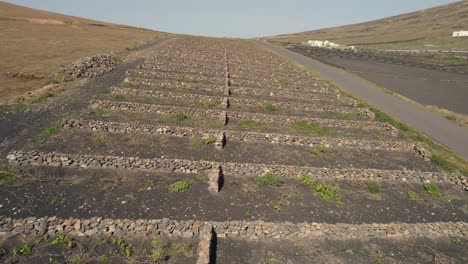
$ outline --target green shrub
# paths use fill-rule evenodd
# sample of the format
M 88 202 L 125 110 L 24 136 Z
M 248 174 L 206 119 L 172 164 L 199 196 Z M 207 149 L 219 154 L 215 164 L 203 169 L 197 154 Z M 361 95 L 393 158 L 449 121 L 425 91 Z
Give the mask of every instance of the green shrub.
M 280 177 L 272 173 L 268 172 L 261 176 L 259 176 L 255 178 L 255 182 L 259 185 L 264 186 L 279 186 L 283 185 L 285 181 Z
M 191 182 L 187 180 L 182 180 L 180 181 L 179 181 L 169 185 L 169 188 L 171 192 L 184 192 L 191 188 Z
M 424 183 L 424 189 L 425 189 L 427 193 L 436 197 L 441 197 L 440 191 L 439 190 L 437 186 L 433 184 L 429 183 Z
M 380 193 L 380 191 L 379 187 L 377 183 L 372 181 L 366 181 L 365 184 L 367 190 L 371 193 L 375 194 Z
M 204 141 L 205 144 L 211 144 L 215 142 L 216 142 L 216 138 L 212 137 L 207 137 L 209 138 L 205 138 Z

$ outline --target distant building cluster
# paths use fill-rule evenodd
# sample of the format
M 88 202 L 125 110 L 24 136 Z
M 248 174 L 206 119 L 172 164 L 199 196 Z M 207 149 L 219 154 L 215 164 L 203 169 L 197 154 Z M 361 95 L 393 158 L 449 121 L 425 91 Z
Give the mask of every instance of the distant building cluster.
M 319 40 L 310 40 L 306 43 L 309 45 L 313 47 L 326 48 L 349 48 L 353 50 L 356 48 L 353 46 L 344 46 L 331 42 L 327 40 L 323 41 Z
M 452 37 L 468 37 L 468 31 L 455 31 L 454 33 L 453 31 Z

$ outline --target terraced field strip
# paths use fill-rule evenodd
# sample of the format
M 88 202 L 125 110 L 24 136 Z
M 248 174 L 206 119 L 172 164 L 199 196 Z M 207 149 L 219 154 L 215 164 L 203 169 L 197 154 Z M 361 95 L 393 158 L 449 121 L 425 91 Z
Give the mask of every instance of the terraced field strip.
M 290 123 L 301 122 L 311 122 L 322 126 L 343 128 L 360 129 L 367 128 L 365 129 L 380 131 L 384 132 L 394 137 L 398 136 L 399 132 L 392 126 L 386 123 L 370 121 L 341 120 L 294 116 L 289 116 L 257 113 L 234 111 L 232 110 L 227 114 L 228 118 L 232 118 L 242 120 L 269 122 L 286 122 Z M 220 113 L 219 110 L 173 106 L 125 102 L 104 101 L 100 100 L 93 100 L 91 103 L 91 108 L 139 112 L 146 112 L 162 114 L 169 114 L 182 113 L 187 115 L 205 117 L 220 117 Z M 224 114 L 221 114 L 222 119 Z
M 349 140 L 337 138 L 317 137 L 307 137 L 283 134 L 240 131 L 230 130 L 211 130 L 199 129 L 188 127 L 154 126 L 149 125 L 130 123 L 107 122 L 101 121 L 79 119 L 81 120 L 64 120 L 61 125 L 63 129 L 68 129 L 72 128 L 77 129 L 88 130 L 96 132 L 117 133 L 121 134 L 126 133 L 142 133 L 154 135 L 200 138 L 215 138 L 224 133 L 226 141 L 252 142 L 259 142 L 275 144 L 281 144 L 312 147 L 321 147 L 345 149 L 387 150 L 413 152 L 417 155 L 429 161 L 430 157 L 422 147 L 416 144 L 404 141 L 389 141 L 367 140 Z
M 260 221 L 249 222 L 245 221 L 227 221 L 221 222 L 193 220 L 184 220 L 178 221 L 165 218 L 161 219 L 140 219 L 136 220 L 99 218 L 83 219 L 69 218 L 64 219 L 55 217 L 41 218 L 32 217 L 25 219 L 0 218 L 0 238 L 10 237 L 20 234 L 26 236 L 41 236 L 47 234 L 53 236 L 64 234 L 75 237 L 79 236 L 96 237 L 138 237 L 148 239 L 161 234 L 184 237 L 198 237 L 212 234 L 218 237 L 230 237 L 244 239 L 256 239 L 271 238 L 275 239 L 294 238 L 304 238 L 317 239 L 321 238 L 346 240 L 355 239 L 367 240 L 373 238 L 415 238 L 419 237 L 436 238 L 468 237 L 468 222 L 441 222 L 408 224 L 404 223 L 372 224 L 343 224 L 309 223 L 294 224 L 290 223 L 271 223 Z M 212 236 L 207 236 L 210 241 Z
M 273 100 L 278 101 L 283 98 L 291 100 L 295 100 L 307 103 L 318 101 L 319 102 L 328 103 L 332 102 L 341 104 L 345 106 L 356 106 L 357 104 L 356 100 L 338 95 L 329 95 L 311 92 L 309 93 L 304 93 L 290 92 L 278 90 L 270 90 L 245 87 L 236 87 L 235 91 L 231 91 L 232 95 L 236 95 L 251 96 L 251 95 L 269 97 Z M 179 82 L 179 83 L 159 81 L 154 81 L 149 79 L 139 78 L 126 78 L 123 82 L 128 84 L 129 88 L 136 89 L 133 87 L 137 86 L 139 90 L 150 90 L 155 88 L 158 89 L 168 90 L 191 91 L 203 91 L 213 93 L 225 93 L 225 87 L 209 84 L 211 85 L 204 85 L 188 82 Z
M 110 168 L 152 170 L 164 172 L 178 172 L 192 174 L 205 173 L 209 173 L 220 170 L 220 165 L 223 175 L 253 177 L 263 175 L 266 173 L 272 173 L 279 176 L 289 178 L 298 179 L 299 175 L 306 175 L 310 178 L 328 181 L 337 180 L 371 181 L 406 182 L 426 182 L 424 181 L 443 183 L 449 183 L 464 186 L 464 176 L 457 174 L 451 174 L 440 172 L 428 172 L 404 170 L 357 169 L 352 168 L 340 169 L 323 168 L 300 166 L 259 164 L 247 163 L 217 162 L 198 160 L 155 158 L 151 159 L 135 157 L 87 155 L 58 153 L 48 153 L 37 151 L 14 151 L 9 154 L 7 158 L 11 164 L 24 166 L 31 165 L 42 165 L 55 167 Z
M 371 119 L 375 119 L 375 115 L 367 108 L 344 107 L 340 106 L 324 105 L 319 105 L 308 103 L 294 102 L 296 103 L 268 100 L 241 98 L 232 98 L 228 101 L 234 105 L 238 105 L 254 107 L 270 105 L 284 109 L 304 112 L 305 111 L 328 112 L 351 114 L 359 114 L 367 117 Z M 112 87 L 111 92 L 115 94 L 139 96 L 145 96 L 157 98 L 184 99 L 208 101 L 224 100 L 225 97 L 209 95 L 205 95 L 190 93 L 180 93 L 162 90 L 143 90 L 139 89 Z

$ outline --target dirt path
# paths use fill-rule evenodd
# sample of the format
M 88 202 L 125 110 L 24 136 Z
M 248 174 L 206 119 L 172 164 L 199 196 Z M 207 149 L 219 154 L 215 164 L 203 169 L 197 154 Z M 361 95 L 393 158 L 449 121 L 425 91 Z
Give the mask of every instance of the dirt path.
M 268 43 L 259 41 L 258 43 L 299 63 L 314 70 L 326 78 L 332 80 L 349 91 L 353 94 L 360 97 L 368 102 L 401 121 L 411 126 L 444 145 L 448 147 L 464 158 L 468 160 L 468 129 L 457 125 L 435 114 L 404 101 L 375 88 L 370 84 L 356 78 L 347 72 L 319 62 L 304 56 Z

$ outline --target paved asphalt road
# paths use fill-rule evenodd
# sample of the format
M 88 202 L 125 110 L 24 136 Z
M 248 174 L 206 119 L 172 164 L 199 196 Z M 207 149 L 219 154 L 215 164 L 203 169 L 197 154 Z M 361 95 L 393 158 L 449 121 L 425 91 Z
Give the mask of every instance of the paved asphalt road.
M 338 84 L 353 94 L 357 96 L 402 122 L 418 130 L 442 144 L 446 146 L 466 160 L 468 160 L 468 128 L 462 127 L 429 111 L 425 110 L 398 98 L 388 94 L 368 83 L 355 77 L 349 73 L 345 71 L 322 63 L 297 53 L 285 49 L 263 41 L 256 41 L 261 45 L 267 48 L 291 59 L 306 67 L 310 68 L 324 77 Z

